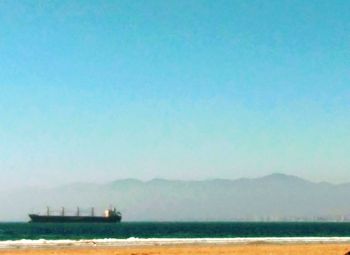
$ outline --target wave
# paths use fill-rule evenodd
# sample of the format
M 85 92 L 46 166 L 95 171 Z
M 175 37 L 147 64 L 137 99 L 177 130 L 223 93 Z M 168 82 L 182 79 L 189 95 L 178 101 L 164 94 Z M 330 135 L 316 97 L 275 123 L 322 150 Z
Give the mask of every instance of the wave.
M 133 237 L 125 239 L 117 239 L 109 238 L 105 239 L 59 240 L 48 240 L 44 239 L 34 240 L 29 240 L 25 239 L 21 240 L 16 240 L 0 241 L 0 249 L 23 248 L 60 247 L 78 247 L 101 246 L 144 246 L 167 245 L 194 244 L 239 244 L 262 243 L 281 244 L 302 243 L 306 244 L 310 243 L 350 243 L 350 237 L 275 237 L 253 238 L 138 238 Z

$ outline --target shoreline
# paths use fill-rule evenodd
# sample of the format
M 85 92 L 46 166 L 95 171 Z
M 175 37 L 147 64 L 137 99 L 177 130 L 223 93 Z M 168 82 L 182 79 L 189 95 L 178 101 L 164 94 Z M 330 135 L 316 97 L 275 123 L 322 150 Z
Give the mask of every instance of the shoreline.
M 301 245 L 324 244 L 339 244 L 350 245 L 350 237 L 268 237 L 246 238 L 132 238 L 134 237 L 126 239 L 92 239 L 70 240 L 44 240 L 46 239 L 30 240 L 26 239 L 20 240 L 16 240 L 0 241 L 0 250 L 40 249 L 71 248 L 116 248 L 139 247 L 175 246 L 223 246 L 227 245 L 231 246 L 250 245 L 254 245 L 258 244 L 265 245 Z

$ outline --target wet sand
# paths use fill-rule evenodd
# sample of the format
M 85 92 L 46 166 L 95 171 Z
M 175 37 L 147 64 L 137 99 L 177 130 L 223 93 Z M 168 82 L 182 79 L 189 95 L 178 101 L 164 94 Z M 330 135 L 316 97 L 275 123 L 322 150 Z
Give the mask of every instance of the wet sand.
M 26 249 L 0 250 L 0 255 L 42 255 L 47 254 L 54 255 L 58 254 L 67 255 L 135 255 L 179 255 L 202 254 L 209 255 L 226 254 L 239 255 L 243 254 L 250 255 L 278 255 L 293 255 L 297 254 L 310 255 L 333 255 L 344 254 L 350 251 L 350 244 L 262 244 L 234 245 L 176 245 L 133 247 L 94 247 L 74 248 Z

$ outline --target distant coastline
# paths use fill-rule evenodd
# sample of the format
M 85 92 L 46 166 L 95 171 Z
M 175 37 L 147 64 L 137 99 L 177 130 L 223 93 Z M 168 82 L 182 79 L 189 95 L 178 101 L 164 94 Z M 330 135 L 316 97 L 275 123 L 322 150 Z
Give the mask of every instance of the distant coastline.
M 96 208 L 96 213 L 101 214 L 105 207 L 113 201 L 122 212 L 124 221 L 153 221 L 157 222 L 172 221 L 180 222 L 197 221 L 216 222 L 220 221 L 229 222 L 235 221 L 244 222 L 350 222 L 350 203 L 346 203 L 350 189 L 350 184 L 315 183 L 295 176 L 280 174 L 273 174 L 259 178 L 243 178 L 234 180 L 222 179 L 215 179 L 199 181 L 189 181 L 158 179 L 143 181 L 132 179 L 118 180 L 102 184 L 83 183 L 66 185 L 52 188 L 42 188 L 38 187 L 11 192 L 1 193 L 0 221 L 29 221 L 27 214 L 43 211 L 48 204 L 53 208 L 61 208 L 62 204 L 69 208 L 75 208 L 78 204 L 83 208 L 90 208 L 93 204 Z M 12 207 L 16 203 L 16 210 Z

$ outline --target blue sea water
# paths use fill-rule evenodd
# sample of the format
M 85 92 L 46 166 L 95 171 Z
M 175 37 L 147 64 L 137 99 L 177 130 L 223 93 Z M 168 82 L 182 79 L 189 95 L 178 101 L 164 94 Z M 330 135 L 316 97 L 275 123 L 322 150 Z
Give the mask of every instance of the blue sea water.
M 85 223 L 69 224 L 11 223 L 0 223 L 0 241 L 29 239 L 30 240 L 46 239 L 47 240 L 60 240 L 69 239 L 73 240 L 88 239 L 103 239 L 108 238 L 121 239 L 125 239 L 133 237 L 138 238 L 234 238 L 238 237 L 242 238 L 261 237 L 350 237 L 350 223 L 260 223 L 228 222 L 216 223 L 200 222 L 176 222 L 172 223 L 166 222 L 162 223 L 148 222 L 124 222 L 117 224 L 89 224 Z

